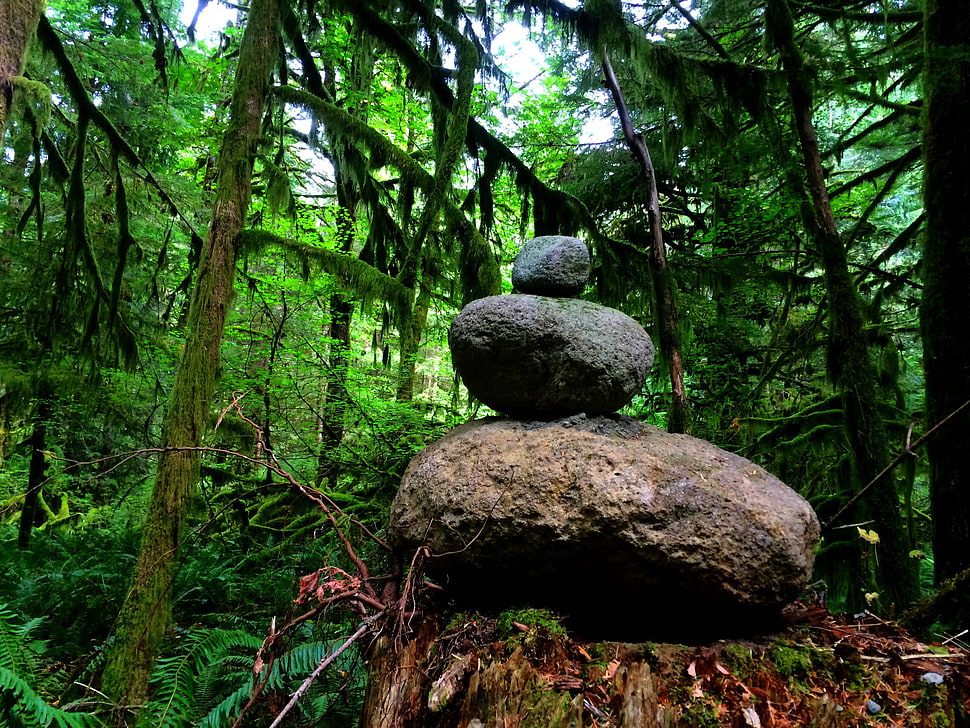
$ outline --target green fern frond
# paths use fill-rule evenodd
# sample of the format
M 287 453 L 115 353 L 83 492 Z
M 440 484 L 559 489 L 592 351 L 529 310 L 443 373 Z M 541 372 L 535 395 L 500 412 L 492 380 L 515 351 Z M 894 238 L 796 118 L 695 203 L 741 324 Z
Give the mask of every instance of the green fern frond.
M 25 623 L 21 623 L 17 615 L 4 605 L 0 605 L 0 667 L 30 678 L 34 676 L 36 669 L 36 656 L 29 646 L 27 639 L 30 631 L 40 623 L 40 619 L 31 620 Z
M 232 722 L 249 698 L 252 690 L 252 681 L 251 679 L 236 690 L 211 709 L 198 725 L 198 728 L 223 728 Z
M 82 713 L 70 713 L 51 706 L 38 696 L 25 680 L 7 668 L 0 666 L 0 724 L 35 726 L 42 728 L 53 726 L 60 728 L 92 728 L 104 724 L 93 715 Z
M 320 662 L 333 652 L 335 645 L 329 641 L 323 642 L 318 641 L 298 646 L 282 657 L 279 662 L 281 673 L 290 676 L 303 676 L 313 671 Z
M 196 716 L 204 707 L 199 698 L 197 690 L 209 670 L 223 658 L 235 650 L 245 650 L 253 654 L 262 643 L 261 639 L 241 630 L 197 630 L 188 638 L 183 653 L 159 660 L 151 681 L 156 687 L 156 695 L 140 715 L 140 724 L 157 728 L 169 727 L 174 728 L 193 723 Z

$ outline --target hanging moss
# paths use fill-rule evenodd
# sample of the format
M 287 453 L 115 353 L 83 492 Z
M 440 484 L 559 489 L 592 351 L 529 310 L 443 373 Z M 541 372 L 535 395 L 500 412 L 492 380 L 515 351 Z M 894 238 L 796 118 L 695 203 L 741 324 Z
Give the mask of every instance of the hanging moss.
M 327 126 L 328 133 L 349 143 L 357 143 L 366 147 L 371 155 L 371 161 L 392 166 L 398 170 L 405 182 L 425 191 L 430 199 L 438 179 L 430 174 L 406 152 L 369 125 L 338 107 L 299 89 L 278 86 L 273 92 L 286 102 L 302 106 L 312 113 L 319 121 Z M 468 295 L 478 295 L 483 291 L 498 292 L 497 264 L 487 242 L 474 225 L 469 224 L 465 214 L 442 192 L 440 210 L 449 229 L 459 232 L 463 248 L 463 267 L 468 285 L 477 285 L 479 290 Z M 412 239 L 409 249 L 414 258 L 409 264 L 414 265 L 420 258 L 420 247 Z M 416 270 L 400 276 L 401 283 L 408 289 L 407 278 L 416 278 Z M 478 271 L 482 278 L 480 282 L 471 281 L 470 271 Z M 426 198 L 425 211 L 430 202 Z
M 35 138 L 39 139 L 44 128 L 50 120 L 52 109 L 51 93 L 49 88 L 43 83 L 20 76 L 15 76 L 11 79 L 14 95 L 14 103 L 12 109 L 14 114 L 23 115 L 29 122 Z
M 450 188 L 450 181 L 465 141 L 478 56 L 474 45 L 461 35 L 453 25 L 438 21 L 433 24 L 437 30 L 447 37 L 456 46 L 457 88 L 455 101 L 450 110 L 451 115 L 447 124 L 446 141 L 435 161 L 435 172 L 431 188 L 427 190 L 425 202 L 415 235 L 402 267 L 401 280 L 406 285 L 413 286 L 417 276 L 417 270 L 422 247 L 443 204 L 445 196 Z
M 496 170 L 503 169 L 511 173 L 517 188 L 535 199 L 535 209 L 539 209 L 537 227 L 551 232 L 572 233 L 585 230 L 592 236 L 599 235 L 598 226 L 580 200 L 573 196 L 551 189 L 500 140 L 473 118 L 468 118 L 465 143 L 471 154 L 485 153 L 486 163 Z M 340 4 L 341 9 L 352 14 L 373 39 L 382 44 L 398 58 L 408 75 L 408 83 L 419 91 L 430 93 L 433 107 L 449 112 L 455 108 L 456 100 L 442 73 L 417 51 L 409 39 L 403 36 L 399 29 L 364 4 L 344 0 Z M 456 30 L 415 5 L 415 12 L 437 32 L 457 34 Z M 401 169 L 392 156 L 369 144 L 373 161 L 378 160 Z M 473 43 L 472 47 L 478 55 L 476 67 L 483 69 L 480 48 Z M 562 6 L 563 17 L 574 17 L 576 12 Z M 488 230 L 490 216 L 483 213 L 483 230 Z M 555 13 L 557 9 L 543 5 L 544 11 Z M 523 214 L 523 225 L 527 223 L 532 214 Z M 533 205 L 526 200 L 522 202 L 531 212 Z M 484 69 L 489 74 L 490 64 L 486 59 Z M 590 16 L 583 14 L 578 16 L 586 21 Z
M 141 169 L 145 180 L 154 188 L 170 211 L 178 217 L 194 239 L 199 237 L 192 219 L 183 213 L 170 194 L 158 181 L 150 169 L 145 166 L 136 152 L 89 96 L 85 82 L 82 81 L 67 54 L 57 34 L 46 17 L 41 16 L 37 25 L 37 38 L 44 50 L 54 58 L 68 91 L 78 110 L 79 118 L 83 116 L 103 132 L 113 152 L 118 154 L 136 168 Z M 53 147 L 53 143 L 44 146 Z
M 373 266 L 353 255 L 323 248 L 314 247 L 264 231 L 249 229 L 241 232 L 237 238 L 241 256 L 256 253 L 272 247 L 294 254 L 334 276 L 349 292 L 367 299 L 375 298 L 386 301 L 399 309 L 409 308 L 413 301 L 414 291 L 402 284 L 395 278 L 382 273 Z

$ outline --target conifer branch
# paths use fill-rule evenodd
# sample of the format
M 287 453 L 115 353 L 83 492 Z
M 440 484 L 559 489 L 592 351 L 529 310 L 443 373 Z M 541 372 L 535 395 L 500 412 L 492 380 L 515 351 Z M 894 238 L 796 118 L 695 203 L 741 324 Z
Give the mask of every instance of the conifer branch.
M 201 239 L 190 219 L 182 213 L 175 201 L 144 163 L 136 152 L 105 115 L 93 102 L 48 18 L 42 15 L 38 24 L 37 36 L 46 50 L 53 56 L 64 78 L 65 84 L 71 97 L 77 105 L 79 116 L 87 117 L 105 134 L 112 149 L 123 157 L 136 169 L 141 169 L 145 179 L 157 192 L 173 214 L 179 218 L 194 239 Z

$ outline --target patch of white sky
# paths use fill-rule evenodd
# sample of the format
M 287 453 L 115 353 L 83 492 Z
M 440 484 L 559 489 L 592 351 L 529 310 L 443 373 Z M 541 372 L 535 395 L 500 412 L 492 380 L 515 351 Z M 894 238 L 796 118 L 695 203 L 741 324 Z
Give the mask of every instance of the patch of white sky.
M 235 23 L 238 14 L 237 10 L 214 0 L 210 0 L 201 11 L 196 22 L 196 39 L 210 43 L 214 42 L 230 22 Z M 181 21 L 186 27 L 191 23 L 200 3 L 193 0 L 185 0 L 180 16 Z
M 492 48 L 499 67 L 508 74 L 511 87 L 518 89 L 525 89 L 540 83 L 542 79 L 550 70 L 545 55 L 537 43 L 533 40 L 531 31 L 516 21 L 509 21 L 503 25 L 501 30 L 493 39 Z M 579 139 L 580 143 L 601 143 L 612 139 L 615 135 L 615 126 L 611 114 L 604 116 L 593 116 L 586 119 L 582 126 Z M 606 98 L 605 94 L 594 91 L 589 93 L 591 100 L 601 101 Z M 511 106 L 518 106 L 520 102 L 513 92 L 507 103 Z
M 499 65 L 509 76 L 513 86 L 517 88 L 527 87 L 539 82 L 549 70 L 545 55 L 539 46 L 532 38 L 532 31 L 515 21 L 509 21 L 503 25 L 501 31 L 494 37 L 492 47 Z M 588 115 L 582 126 L 579 138 L 580 144 L 598 144 L 612 140 L 616 137 L 619 127 L 618 115 L 607 92 L 603 90 L 592 90 L 587 92 L 592 107 L 603 109 L 599 115 Z M 681 29 L 687 26 L 687 19 L 670 7 L 668 13 L 655 22 L 655 30 L 661 32 Z M 626 8 L 634 22 L 646 21 L 645 6 L 630 3 Z M 689 12 L 693 12 L 694 0 L 672 0 L 679 3 Z M 576 0 L 565 0 L 565 4 L 575 8 L 582 4 Z M 663 40 L 663 35 L 656 33 L 650 35 L 651 40 Z M 513 105 L 517 104 L 514 94 L 508 102 Z

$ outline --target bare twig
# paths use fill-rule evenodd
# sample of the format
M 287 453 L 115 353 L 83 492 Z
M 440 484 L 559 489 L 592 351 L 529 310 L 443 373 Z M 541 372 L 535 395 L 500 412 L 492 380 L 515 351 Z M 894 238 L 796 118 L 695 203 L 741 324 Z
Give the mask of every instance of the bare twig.
M 914 456 L 913 451 L 917 449 L 937 431 L 964 410 L 970 407 L 969 399 L 937 423 L 913 443 L 909 443 L 910 434 L 907 435 L 907 443 L 905 449 L 890 463 L 843 505 L 839 511 L 822 526 L 822 534 L 833 529 L 832 525 L 863 497 L 870 489 L 886 475 L 891 472 L 909 457 Z
M 315 669 L 292 695 L 290 699 L 271 724 L 269 728 L 277 728 L 285 717 L 296 704 L 299 699 L 309 688 L 326 668 L 341 654 L 369 630 L 372 623 L 382 615 L 379 613 L 365 619 L 357 631 L 332 653 L 321 661 Z

